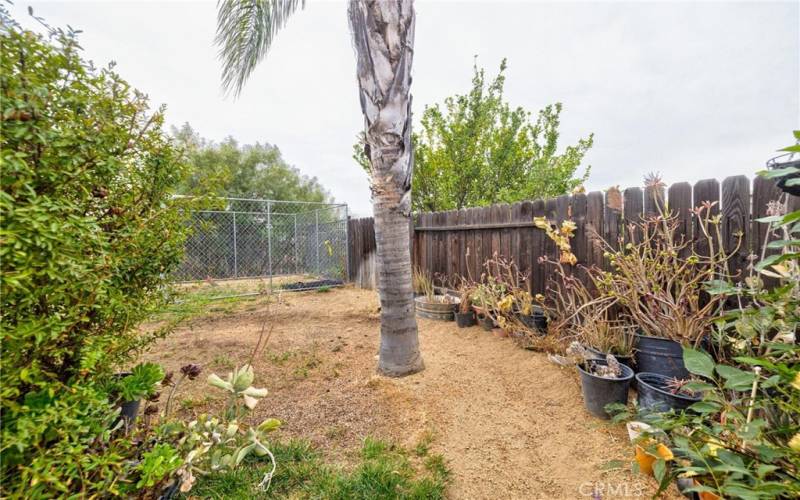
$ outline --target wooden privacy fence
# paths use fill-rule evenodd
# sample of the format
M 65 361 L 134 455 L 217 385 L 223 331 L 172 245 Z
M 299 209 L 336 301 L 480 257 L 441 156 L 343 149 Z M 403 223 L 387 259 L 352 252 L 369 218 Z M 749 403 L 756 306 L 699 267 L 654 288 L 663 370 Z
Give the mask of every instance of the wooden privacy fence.
M 376 245 L 373 218 L 369 218 L 349 219 L 347 228 L 348 240 L 348 255 L 349 263 L 348 268 L 349 272 L 348 281 L 354 283 L 358 288 L 377 289 L 377 274 L 375 260 Z
M 616 244 L 626 224 L 641 222 L 643 216 L 656 214 L 655 190 L 635 187 L 622 190 L 595 191 L 587 194 L 565 195 L 555 198 L 449 211 L 417 214 L 413 223 L 412 259 L 414 264 L 434 275 L 451 277 L 468 276 L 477 281 L 483 271 L 483 263 L 496 253 L 501 257 L 514 260 L 522 272 L 529 275 L 533 293 L 545 292 L 550 266 L 539 264 L 539 257 L 546 256 L 557 261 L 558 253 L 555 244 L 547 238 L 543 231 L 534 227 L 532 218 L 542 216 L 557 224 L 570 218 L 577 226 L 571 245 L 580 265 L 608 268 L 601 239 Z M 745 175 L 725 178 L 721 183 L 714 179 L 701 180 L 693 186 L 686 182 L 675 183 L 664 190 L 664 195 L 671 211 L 678 216 L 679 232 L 687 241 L 694 241 L 699 252 L 703 252 L 704 241 L 697 227 L 698 222 L 690 210 L 704 202 L 716 202 L 711 213 L 721 216 L 721 244 L 730 252 L 736 251 L 730 262 L 732 273 L 746 269 L 750 252 L 758 252 L 766 235 L 767 225 L 754 220 L 766 216 L 767 202 L 779 199 L 781 193 L 771 180 L 757 177 L 751 182 Z M 350 280 L 363 288 L 374 288 L 376 284 L 374 228 L 372 218 L 349 220 Z M 800 198 L 792 197 L 789 201 L 790 209 L 800 208 Z M 742 245 L 737 249 L 738 233 L 742 233 Z

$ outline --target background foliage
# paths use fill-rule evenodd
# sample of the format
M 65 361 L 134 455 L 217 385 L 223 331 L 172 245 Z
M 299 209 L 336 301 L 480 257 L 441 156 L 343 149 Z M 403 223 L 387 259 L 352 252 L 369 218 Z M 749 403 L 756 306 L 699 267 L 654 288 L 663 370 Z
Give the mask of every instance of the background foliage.
M 203 138 L 187 123 L 180 128 L 173 128 L 172 133 L 180 145 L 186 150 L 190 174 L 180 186 L 180 191 L 184 194 L 194 194 L 208 191 L 209 186 L 213 185 L 214 193 L 221 196 L 281 200 L 324 202 L 330 201 L 330 195 L 320 184 L 315 177 L 310 178 L 301 174 L 299 170 L 286 162 L 277 146 L 266 144 L 241 145 L 234 139 L 229 137 L 220 143 L 216 143 Z
M 475 66 L 470 93 L 446 98 L 443 105 L 426 106 L 421 121 L 421 130 L 413 135 L 415 154 L 412 203 L 416 211 L 437 211 L 512 202 L 561 195 L 582 184 L 588 178 L 589 167 L 582 174 L 578 171 L 584 156 L 593 143 L 593 134 L 558 153 L 558 145 L 561 103 L 549 105 L 540 111 L 534 121 L 531 113 L 520 107 L 513 108 L 505 101 L 503 93 L 506 63 L 503 59 L 498 75 L 487 83 L 484 71 Z M 353 157 L 368 173 L 370 167 L 362 139 L 354 147 Z
M 0 375 L 2 414 L 2 496 L 51 497 L 77 492 L 87 496 L 99 491 L 107 495 L 117 493 L 129 443 L 111 433 L 118 415 L 106 389 L 112 372 L 127 363 L 163 332 L 143 334 L 135 326 L 166 300 L 164 282 L 181 257 L 186 233 L 185 215 L 188 201 L 171 199 L 188 170 L 181 152 L 162 131 L 163 110 L 150 111 L 146 97 L 123 80 L 110 67 L 98 69 L 82 59 L 75 32 L 51 28 L 47 37 L 22 29 L 2 10 L 0 86 L 2 93 L 2 190 L 0 194 L 1 236 L 0 315 L 3 369 Z

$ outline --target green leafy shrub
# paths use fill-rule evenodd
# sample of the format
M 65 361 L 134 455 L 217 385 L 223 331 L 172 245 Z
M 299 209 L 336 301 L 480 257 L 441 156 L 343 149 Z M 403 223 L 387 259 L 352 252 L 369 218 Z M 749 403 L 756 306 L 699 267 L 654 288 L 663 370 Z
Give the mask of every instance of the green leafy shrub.
M 134 89 L 109 68 L 97 69 L 82 59 L 74 31 L 54 30 L 45 36 L 21 29 L 5 10 L 0 10 L 2 55 L 0 59 L 2 192 L 0 196 L 2 274 L 0 278 L 0 340 L 3 346 L 0 392 L 3 413 L 1 454 L 2 496 L 36 498 L 74 495 L 118 495 L 131 443 L 111 430 L 118 412 L 109 401 L 108 388 L 114 372 L 165 332 L 141 333 L 135 326 L 166 300 L 166 279 L 181 257 L 186 230 L 182 205 L 191 202 L 170 197 L 186 172 L 181 153 L 162 132 L 162 110 L 150 112 L 146 96 Z

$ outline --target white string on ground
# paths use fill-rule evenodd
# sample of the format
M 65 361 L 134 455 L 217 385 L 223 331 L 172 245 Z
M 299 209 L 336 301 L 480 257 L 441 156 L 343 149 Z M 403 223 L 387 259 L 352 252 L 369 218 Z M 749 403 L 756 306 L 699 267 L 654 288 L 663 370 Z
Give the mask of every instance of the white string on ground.
M 276 469 L 276 461 L 273 455 L 269 449 L 267 449 L 267 453 L 269 456 L 272 464 L 272 468 L 269 472 L 265 474 L 258 486 L 262 491 L 267 491 L 270 487 L 273 476 Z

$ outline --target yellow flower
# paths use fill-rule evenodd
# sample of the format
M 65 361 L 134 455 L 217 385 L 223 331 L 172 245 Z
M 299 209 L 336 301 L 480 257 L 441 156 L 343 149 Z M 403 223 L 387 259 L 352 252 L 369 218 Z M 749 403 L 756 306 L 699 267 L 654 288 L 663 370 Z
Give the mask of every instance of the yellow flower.
M 566 252 L 562 252 L 559 259 L 561 263 L 567 263 L 565 264 L 575 265 L 577 262 L 577 257 L 573 254 L 570 252 L 564 251 Z
M 798 371 L 795 376 L 793 381 L 791 383 L 792 386 L 796 389 L 800 390 L 800 371 Z
M 498 307 L 501 311 L 505 312 L 510 311 L 513 306 L 514 299 L 512 295 L 507 295 L 501 299 L 498 303 Z
M 708 448 L 708 452 L 710 456 L 715 457 L 717 456 L 717 451 L 725 447 L 722 442 L 714 438 L 709 438 L 706 443 Z
M 562 234 L 567 235 L 571 235 L 577 227 L 575 223 L 570 220 L 566 220 L 562 222 L 561 229 Z
M 550 229 L 550 226 L 546 218 L 547 217 L 534 217 L 533 222 L 536 227 L 540 229 Z
M 800 451 L 800 432 L 794 435 L 790 440 L 788 444 L 791 449 L 795 451 Z

